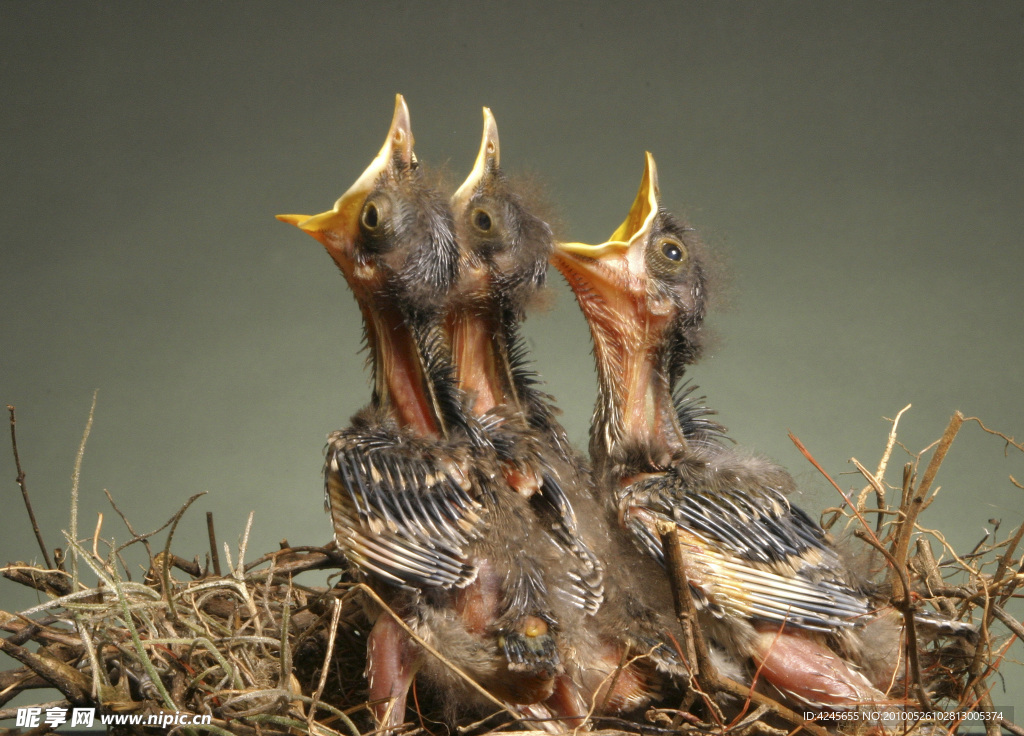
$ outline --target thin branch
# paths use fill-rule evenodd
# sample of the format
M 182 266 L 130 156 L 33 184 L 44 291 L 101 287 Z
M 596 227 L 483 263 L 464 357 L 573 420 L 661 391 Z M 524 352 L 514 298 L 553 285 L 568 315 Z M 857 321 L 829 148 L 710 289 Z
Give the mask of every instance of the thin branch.
M 891 426 L 881 460 L 878 465 L 877 471 L 873 474 L 862 468 L 855 458 L 852 460 L 868 481 L 871 488 L 875 490 L 879 509 L 885 508 L 885 492 L 883 483 L 887 466 L 896 442 L 898 425 L 902 415 L 912 407 L 908 404 L 896 414 L 895 418 L 891 420 Z M 863 511 L 865 507 L 865 496 L 870 487 L 865 487 L 858 496 L 858 508 Z M 881 525 L 881 517 L 877 523 Z
M 873 475 L 855 458 L 851 458 L 851 461 L 862 475 L 868 480 L 869 484 L 862 492 L 857 502 L 858 510 L 862 512 L 866 512 L 866 499 L 865 495 L 868 489 L 874 489 L 875 493 L 877 506 L 876 511 L 882 511 L 886 509 L 886 494 L 885 489 L 881 482 L 881 478 Z M 881 530 L 885 517 L 883 513 L 877 513 L 875 531 L 876 535 L 881 534 Z
M 17 444 L 15 407 L 11 405 L 6 405 L 10 415 L 10 428 L 12 448 L 17 472 L 16 481 L 20 488 L 25 506 L 37 541 L 48 569 L 53 569 L 53 564 L 42 537 L 30 500 L 25 482 L 25 473 L 21 465 Z
M 250 510 L 239 546 L 238 563 L 237 569 L 232 569 L 232 575 L 239 580 L 243 580 L 245 571 L 244 558 L 246 553 L 252 524 L 254 517 L 254 512 Z
M 876 543 L 880 543 L 863 515 L 855 506 L 850 498 L 832 478 L 811 454 L 804 444 L 791 432 L 787 435 L 801 453 L 829 482 L 840 495 L 863 526 L 865 531 L 873 538 Z
M 1000 726 L 1016 736 L 1024 736 L 1024 728 L 1001 717 L 998 721 Z
M 154 557 L 148 543 L 148 539 L 154 536 L 173 524 L 177 517 L 173 516 L 157 528 L 149 532 L 143 534 L 139 534 L 134 531 L 124 515 L 114 502 L 109 493 L 105 491 L 110 502 L 114 508 L 124 521 L 130 532 L 134 535 L 132 539 L 118 546 L 117 551 L 119 552 L 136 543 L 142 542 L 149 552 L 150 564 L 152 565 Z M 195 499 L 207 493 L 203 492 L 193 496 L 187 504 L 193 503 Z
M 914 611 L 914 606 L 911 596 L 911 590 L 905 567 L 900 565 L 890 552 L 874 539 L 870 533 L 866 533 L 862 530 L 855 530 L 854 534 L 876 548 L 887 560 L 892 570 L 896 572 L 903 594 L 894 600 L 903 615 L 906 629 L 906 648 L 911 671 L 911 677 L 923 710 L 928 711 L 932 709 L 931 703 L 921 677 Z
M 214 574 L 218 577 L 222 576 L 219 554 L 217 548 L 216 537 L 214 528 L 213 513 L 209 511 L 206 514 L 207 527 L 210 547 L 210 551 Z
M 327 646 L 317 687 L 312 697 L 312 703 L 309 710 L 308 723 L 311 729 L 316 709 L 324 691 L 336 640 L 337 630 L 341 612 L 341 601 L 337 598 L 333 598 L 331 602 L 332 607 Z
M 1002 580 L 1006 572 L 1015 561 L 1014 556 L 1018 545 L 1024 535 L 1024 522 L 1016 530 L 1012 538 L 1010 539 L 1004 554 L 1000 557 L 994 577 L 995 580 Z M 1005 603 L 1016 587 L 1015 583 L 1010 586 L 1008 591 L 1001 597 L 1000 604 Z
M 940 597 L 936 592 L 939 588 L 945 587 L 930 545 L 929 540 L 920 536 L 916 541 L 917 552 L 913 560 L 919 569 L 919 573 L 932 596 L 936 596 L 932 603 L 937 605 L 946 616 L 953 618 L 956 612 L 955 606 L 944 597 Z
M 72 704 L 67 700 L 59 700 L 34 705 L 44 711 L 49 708 L 66 708 Z M 16 718 L 20 709 L 24 706 L 0 710 L 0 720 L 10 720 Z M 52 731 L 49 726 L 44 726 L 45 730 L 34 729 L 30 732 L 18 732 L 18 736 L 30 736 L 30 734 L 41 734 L 48 733 Z
M 55 617 L 48 617 L 38 620 L 31 619 L 19 613 L 13 613 L 11 617 L 0 621 L 0 628 L 13 634 L 7 641 L 14 644 L 21 645 L 30 640 L 43 644 L 45 642 L 55 642 L 73 648 L 82 646 L 81 640 L 71 632 L 53 627 L 52 624 L 61 620 Z
M 34 566 L 14 564 L 0 568 L 0 572 L 5 578 L 45 593 L 50 593 L 60 596 L 66 595 L 72 591 L 69 573 L 59 570 L 41 570 Z
M 1020 639 L 1024 642 L 1024 626 L 1008 613 L 999 605 L 993 604 L 992 609 L 993 616 L 1000 620 L 1005 625 Z
M 910 409 L 912 405 L 908 404 L 904 408 L 900 410 L 892 421 L 892 426 L 888 435 L 885 449 L 877 471 L 874 477 L 880 482 L 883 480 L 889 459 L 896 442 L 897 428 L 902 415 Z
M 103 514 L 99 512 L 97 522 L 92 539 L 92 552 L 94 557 L 101 560 L 98 550 L 98 544 L 103 522 Z
M 684 653 L 692 676 L 704 692 L 712 692 L 715 684 L 715 673 L 706 642 L 700 632 L 695 604 L 690 593 L 685 558 L 676 525 L 670 522 L 663 522 L 659 528 L 674 603 L 677 619 L 683 630 Z
M 86 444 L 91 432 L 98 395 L 98 388 L 93 393 L 91 405 L 87 421 L 76 457 L 72 476 L 70 528 L 70 536 L 73 542 L 77 542 L 79 485 L 80 485 L 81 470 Z M 77 555 L 72 555 L 72 586 L 77 588 L 78 580 Z
M 1002 438 L 1006 444 L 1004 452 L 1008 452 L 1009 447 L 1013 447 L 1020 451 L 1024 452 L 1024 445 L 1016 441 L 1015 437 L 1010 437 L 1003 433 L 989 428 L 977 417 L 972 416 L 970 417 L 964 417 L 962 421 L 975 421 L 981 428 L 985 432 Z
M 938 471 L 964 420 L 963 414 L 956 412 L 951 419 L 926 469 L 911 498 L 905 499 L 901 506 L 904 516 L 897 524 L 896 538 L 890 549 L 897 564 L 902 566 L 906 562 L 910 541 L 914 531 L 917 517 L 921 511 Z
M 132 537 L 127 543 L 121 545 L 115 550 L 115 554 L 119 555 L 121 551 L 132 544 L 138 542 L 142 543 L 147 552 L 149 565 L 152 566 L 153 560 L 153 555 L 152 550 L 148 542 L 147 536 L 151 536 L 154 532 L 149 535 L 141 535 L 136 532 L 127 517 L 117 505 L 109 491 L 110 490 L 104 489 L 104 493 L 112 507 L 122 520 Z M 125 571 L 129 579 L 131 579 L 129 571 L 125 565 Z
M 174 606 L 171 597 L 170 572 L 171 555 L 170 550 L 174 534 L 178 524 L 186 511 L 195 501 L 207 492 L 203 491 L 195 494 L 187 500 L 172 518 L 164 549 L 163 556 L 158 556 L 160 564 L 160 579 L 169 607 L 169 613 L 172 620 L 177 621 L 177 612 Z

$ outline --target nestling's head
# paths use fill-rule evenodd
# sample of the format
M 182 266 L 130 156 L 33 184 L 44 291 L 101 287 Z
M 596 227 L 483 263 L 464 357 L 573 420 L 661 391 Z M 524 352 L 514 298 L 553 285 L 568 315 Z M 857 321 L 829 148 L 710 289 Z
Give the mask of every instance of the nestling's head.
M 314 216 L 278 215 L 278 219 L 298 227 L 322 243 L 343 274 L 360 301 L 382 298 L 404 302 L 415 308 L 429 309 L 452 288 L 457 277 L 458 253 L 454 240 L 450 210 L 444 197 L 424 180 L 422 168 L 415 155 L 408 108 L 401 95 L 397 95 L 394 115 L 385 143 L 376 157 L 356 181 L 337 201 L 332 209 Z
M 500 168 L 500 150 L 496 121 L 488 108 L 484 108 L 484 129 L 480 147 L 473 170 L 454 194 L 451 201 L 462 264 L 460 293 L 470 299 L 496 298 L 515 311 L 521 311 L 530 297 L 543 287 L 546 277 L 547 264 L 554 245 L 551 229 L 546 222 L 531 213 Z
M 674 379 L 699 356 L 701 348 L 701 329 L 706 307 L 705 272 L 700 251 L 701 245 L 694 232 L 660 207 L 656 167 L 653 157 L 648 152 L 643 178 L 636 198 L 625 220 L 607 242 L 597 245 L 557 242 L 553 262 L 569 283 L 591 328 L 598 354 L 615 354 L 628 346 L 667 347 L 671 355 L 670 369 Z

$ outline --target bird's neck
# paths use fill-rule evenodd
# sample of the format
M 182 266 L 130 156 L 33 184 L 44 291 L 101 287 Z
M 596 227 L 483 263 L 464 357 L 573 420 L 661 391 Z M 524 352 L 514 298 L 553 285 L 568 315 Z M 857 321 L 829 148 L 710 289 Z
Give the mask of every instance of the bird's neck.
M 435 324 L 414 324 L 408 316 L 389 304 L 375 304 L 363 309 L 374 380 L 374 397 L 379 407 L 394 418 L 398 424 L 421 436 L 438 437 L 446 434 L 447 424 L 439 394 L 448 388 L 440 385 L 446 366 L 450 374 L 450 360 L 443 354 L 446 349 Z
M 510 342 L 516 336 L 509 334 L 508 321 L 502 318 L 500 310 L 487 308 L 481 305 L 465 304 L 450 310 L 446 320 L 446 329 L 451 343 L 455 373 L 459 387 L 470 397 L 472 414 L 481 416 L 499 406 L 519 407 L 519 400 L 512 374 L 509 352 Z
M 596 473 L 633 473 L 666 468 L 686 447 L 686 441 L 674 409 L 668 347 L 642 324 L 640 329 L 619 332 L 613 337 L 595 335 L 595 354 L 598 370 L 599 392 L 591 429 L 591 453 Z

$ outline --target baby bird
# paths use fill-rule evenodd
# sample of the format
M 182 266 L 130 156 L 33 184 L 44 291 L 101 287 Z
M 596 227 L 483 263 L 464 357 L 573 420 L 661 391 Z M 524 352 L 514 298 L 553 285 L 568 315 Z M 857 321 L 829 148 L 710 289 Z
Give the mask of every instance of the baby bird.
M 464 409 L 465 400 L 454 379 L 450 351 L 442 329 L 443 306 L 458 277 L 459 261 L 447 200 L 427 182 L 415 154 L 407 106 L 399 94 L 387 140 L 375 159 L 332 209 L 315 216 L 279 215 L 320 241 L 341 270 L 361 309 L 373 376 L 372 403 L 355 417 L 350 428 L 330 435 L 324 481 L 336 539 L 347 558 L 412 631 L 500 699 L 511 704 L 539 702 L 549 696 L 560 665 L 549 628 L 552 621 L 542 571 L 547 563 L 528 501 L 504 483 L 485 435 Z M 389 732 L 404 721 L 407 690 L 419 670 L 430 682 L 469 702 L 473 698 L 462 681 L 422 648 L 388 612 L 376 610 L 367 648 L 368 693 L 379 725 Z M 506 534 L 520 541 L 522 548 L 509 549 Z
M 530 303 L 545 287 L 547 266 L 555 242 L 549 225 L 529 211 L 500 168 L 500 147 L 496 122 L 490 110 L 484 107 L 484 132 L 474 169 L 451 199 L 461 263 L 458 286 L 451 293 L 445 326 L 452 345 L 456 378 L 469 399 L 472 413 L 481 420 L 499 454 L 504 475 L 511 487 L 530 500 L 554 530 L 563 551 L 573 558 L 571 590 L 564 591 L 579 609 L 592 615 L 604 602 L 603 566 L 581 537 L 571 498 L 589 494 L 588 472 L 557 420 L 551 397 L 541 392 L 519 329 Z
M 885 696 L 854 666 L 837 653 L 842 640 L 864 622 L 871 609 L 866 595 L 849 581 L 847 570 L 821 528 L 786 498 L 794 484 L 783 468 L 724 444 L 714 428 L 697 414 L 680 411 L 672 397 L 686 369 L 700 355 L 706 299 L 705 274 L 698 243 L 692 232 L 660 207 L 655 162 L 648 153 L 642 184 L 628 216 L 606 244 L 558 243 L 554 263 L 569 283 L 591 328 L 600 389 L 591 428 L 590 449 L 596 481 L 618 522 L 651 558 L 664 562 L 659 525 L 670 524 L 681 541 L 691 593 L 700 611 L 700 624 L 713 647 L 723 650 L 739 662 L 749 662 L 748 681 L 756 674 L 793 703 L 842 708 L 885 701 Z
M 666 598 L 645 601 L 622 577 L 622 569 L 635 576 L 649 566 L 648 576 L 663 575 L 612 527 L 594 495 L 589 470 L 557 420 L 551 397 L 540 391 L 519 328 L 531 303 L 545 286 L 547 265 L 555 244 L 550 226 L 531 212 L 501 169 L 498 130 L 492 111 L 484 107 L 484 133 L 473 170 L 451 199 L 462 266 L 458 286 L 452 293 L 446 324 L 453 348 L 457 378 L 496 449 L 508 484 L 529 499 L 549 531 L 559 564 L 548 571 L 548 586 L 560 599 L 558 644 L 572 653 L 565 658 L 567 669 L 547 702 L 528 711 L 535 716 L 561 719 L 566 726 L 577 726 L 592 708 L 601 713 L 621 713 L 641 707 L 658 691 L 662 677 L 655 669 L 676 670 L 682 665 L 666 642 L 665 634 L 674 624 L 657 612 L 671 610 Z M 650 650 L 651 657 L 641 657 L 619 673 L 611 693 L 606 688 L 628 653 L 639 656 Z M 596 551 L 614 566 L 609 576 Z

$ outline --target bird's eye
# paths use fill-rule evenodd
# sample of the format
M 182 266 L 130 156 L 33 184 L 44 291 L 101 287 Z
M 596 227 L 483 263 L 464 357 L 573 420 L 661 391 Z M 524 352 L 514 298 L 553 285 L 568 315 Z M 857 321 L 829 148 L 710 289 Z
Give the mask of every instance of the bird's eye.
M 379 225 L 379 212 L 377 206 L 372 202 L 367 202 L 363 210 L 361 217 L 361 222 L 364 228 L 369 231 L 374 231 Z
M 489 232 L 492 227 L 492 221 L 490 216 L 484 209 L 476 209 L 472 215 L 472 221 L 475 227 L 482 232 Z
M 671 240 L 664 240 L 661 244 L 661 253 L 668 259 L 675 262 L 681 262 L 685 256 L 683 246 L 675 241 Z

